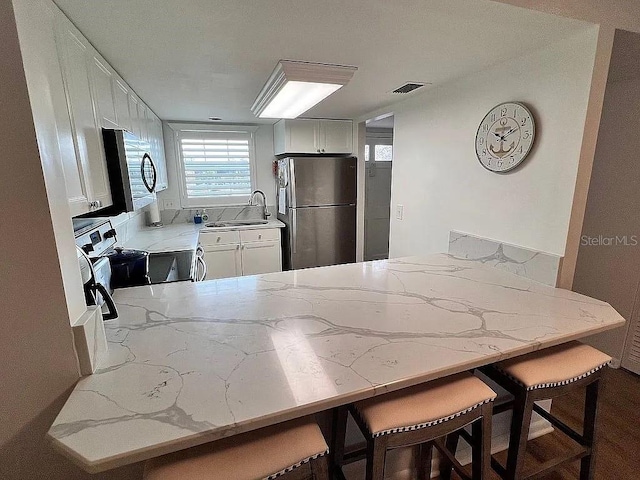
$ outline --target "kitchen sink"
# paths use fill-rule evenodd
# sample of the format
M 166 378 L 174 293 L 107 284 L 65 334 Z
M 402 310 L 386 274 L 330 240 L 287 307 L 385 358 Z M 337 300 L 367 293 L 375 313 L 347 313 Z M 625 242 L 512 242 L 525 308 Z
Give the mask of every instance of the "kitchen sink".
M 206 222 L 205 227 L 213 228 L 220 227 L 246 226 L 257 225 L 263 225 L 268 223 L 269 220 L 257 219 L 255 220 L 239 220 L 219 221 L 207 223 Z

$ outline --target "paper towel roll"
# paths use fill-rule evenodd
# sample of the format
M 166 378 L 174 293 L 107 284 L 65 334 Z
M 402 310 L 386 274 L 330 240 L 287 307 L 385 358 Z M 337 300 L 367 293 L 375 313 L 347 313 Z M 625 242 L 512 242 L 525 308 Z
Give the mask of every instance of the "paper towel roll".
M 161 220 L 161 216 L 157 200 L 150 204 L 147 208 L 147 224 L 150 226 L 161 226 L 162 224 Z

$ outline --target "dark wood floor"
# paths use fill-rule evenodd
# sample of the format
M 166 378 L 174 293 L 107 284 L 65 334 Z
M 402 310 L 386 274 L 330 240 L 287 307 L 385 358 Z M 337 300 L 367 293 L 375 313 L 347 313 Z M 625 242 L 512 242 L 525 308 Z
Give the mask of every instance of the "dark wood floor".
M 599 421 L 599 443 L 597 449 L 595 480 L 640 480 L 640 377 L 622 369 L 609 369 L 606 374 L 603 392 L 600 402 Z M 533 466 L 554 457 L 556 452 L 574 448 L 575 444 L 557 431 L 529 442 L 527 452 L 526 465 Z M 584 407 L 583 403 L 584 391 L 577 391 L 553 400 L 552 412 L 573 428 L 579 431 Z M 575 462 L 545 478 L 549 480 L 576 480 L 579 476 L 579 462 Z M 506 452 L 502 452 L 497 458 L 504 464 L 506 459 Z M 500 479 L 497 475 L 488 480 Z

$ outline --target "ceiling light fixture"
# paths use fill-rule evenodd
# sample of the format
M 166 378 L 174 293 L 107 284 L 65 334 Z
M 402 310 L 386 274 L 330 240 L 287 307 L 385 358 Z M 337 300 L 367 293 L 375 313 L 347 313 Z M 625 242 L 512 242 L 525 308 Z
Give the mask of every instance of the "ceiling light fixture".
M 269 78 L 263 87 L 251 108 L 255 116 L 262 118 L 295 118 L 308 110 L 349 82 L 358 67 L 285 60 L 280 60 Z

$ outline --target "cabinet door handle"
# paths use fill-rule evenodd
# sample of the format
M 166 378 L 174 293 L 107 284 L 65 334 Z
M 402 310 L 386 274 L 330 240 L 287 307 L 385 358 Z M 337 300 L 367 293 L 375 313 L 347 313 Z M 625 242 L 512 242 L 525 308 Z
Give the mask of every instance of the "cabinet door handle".
M 321 149 L 321 152 L 324 153 L 325 151 L 325 149 Z
M 319 149 L 317 149 L 317 153 L 320 153 L 321 150 Z

